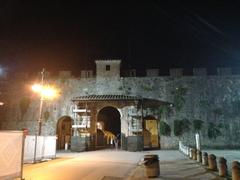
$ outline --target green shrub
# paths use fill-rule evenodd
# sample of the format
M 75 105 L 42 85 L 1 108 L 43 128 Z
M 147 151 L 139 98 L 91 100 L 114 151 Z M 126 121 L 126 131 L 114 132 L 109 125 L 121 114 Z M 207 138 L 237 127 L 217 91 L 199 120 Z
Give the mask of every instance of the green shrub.
M 194 119 L 193 122 L 193 127 L 195 131 L 200 131 L 202 127 L 203 123 L 203 121 L 198 119 Z
M 211 122 L 208 124 L 208 137 L 211 139 L 215 139 L 219 136 L 221 136 L 221 132 L 222 124 L 215 124 Z
M 184 133 L 189 131 L 190 129 L 191 122 L 187 119 L 185 118 L 181 120 L 175 120 L 174 123 L 174 135 L 176 136 L 180 136 Z
M 160 121 L 160 134 L 166 136 L 170 136 L 171 134 L 171 129 L 169 125 L 165 122 L 164 121 Z
M 184 105 L 185 104 L 185 100 L 184 96 L 185 96 L 187 92 L 187 88 L 181 86 L 177 88 L 176 89 L 173 93 L 174 97 L 173 96 L 174 105 L 177 111 L 180 111 Z
M 164 105 L 160 106 L 158 110 L 158 114 L 160 118 L 164 117 L 168 117 L 171 111 L 170 107 L 167 105 Z
M 180 126 L 181 126 L 180 123 L 181 125 L 180 120 L 174 120 L 174 135 L 176 136 L 180 136 L 182 134 L 182 130 Z

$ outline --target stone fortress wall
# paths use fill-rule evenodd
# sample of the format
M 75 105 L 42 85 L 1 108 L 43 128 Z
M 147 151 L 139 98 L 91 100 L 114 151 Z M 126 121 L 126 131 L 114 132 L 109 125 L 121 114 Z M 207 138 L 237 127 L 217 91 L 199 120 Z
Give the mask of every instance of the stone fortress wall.
M 117 72 L 116 76 L 102 73 L 100 78 L 95 78 L 92 71 L 82 71 L 80 78 L 73 77 L 70 71 L 61 71 L 58 77 L 51 78 L 51 75 L 45 80 L 61 89 L 61 95 L 55 100 L 44 102 L 43 115 L 44 119 L 43 123 L 42 134 L 47 135 L 55 135 L 57 122 L 62 116 L 72 116 L 72 104 L 71 99 L 75 97 L 83 95 L 118 94 L 123 94 L 131 96 L 141 96 L 147 98 L 157 99 L 173 103 L 173 107 L 168 108 L 164 110 L 156 109 L 148 109 L 143 111 L 145 115 L 153 115 L 169 126 L 168 133 L 161 132 L 160 139 L 162 149 L 177 148 L 179 139 L 185 144 L 190 145 L 194 145 L 194 134 L 199 131 L 203 145 L 207 147 L 216 147 L 233 148 L 240 147 L 240 75 L 233 75 L 230 68 L 217 68 L 218 75 L 208 75 L 205 68 L 193 69 L 193 76 L 185 76 L 182 69 L 171 69 L 169 75 L 165 76 L 158 76 L 159 69 L 147 69 L 145 77 L 136 77 L 136 70 L 130 70 L 128 75 L 123 77 L 119 75 L 120 72 L 118 68 L 114 68 Z M 14 79 L 8 81 L 5 99 L 7 103 L 6 102 L 4 111 L 8 113 L 1 122 L 1 129 L 17 129 L 28 128 L 30 134 L 34 134 L 36 127 L 39 110 L 39 97 L 31 92 L 30 86 L 33 81 L 27 77 L 23 78 Z M 159 131 L 166 131 L 166 129 L 159 128 Z M 6 82 L 5 79 L 0 82 Z M 195 124 L 202 124 L 197 126 Z

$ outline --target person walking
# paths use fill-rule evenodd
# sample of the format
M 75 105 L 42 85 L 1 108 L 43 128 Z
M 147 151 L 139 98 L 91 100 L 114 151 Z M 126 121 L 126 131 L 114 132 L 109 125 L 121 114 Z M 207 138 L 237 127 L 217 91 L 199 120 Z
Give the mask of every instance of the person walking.
M 118 149 L 118 140 L 117 136 L 114 140 L 115 148 L 117 151 Z

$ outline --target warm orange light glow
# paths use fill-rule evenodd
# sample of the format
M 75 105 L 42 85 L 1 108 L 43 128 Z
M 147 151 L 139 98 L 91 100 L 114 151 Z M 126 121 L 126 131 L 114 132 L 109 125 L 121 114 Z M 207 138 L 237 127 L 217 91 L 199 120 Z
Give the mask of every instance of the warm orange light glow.
M 48 98 L 53 98 L 57 96 L 57 90 L 52 87 L 46 86 L 45 88 L 44 86 L 41 92 L 42 96 Z
M 56 97 L 57 95 L 58 94 L 56 89 L 52 87 L 48 86 L 43 86 L 39 84 L 34 84 L 32 87 L 32 89 L 33 91 L 38 93 L 44 98 L 48 98 L 48 99 Z
M 43 86 L 39 84 L 35 84 L 32 86 L 32 90 L 35 92 L 39 92 L 40 93 L 41 92 L 43 87 L 41 87 Z

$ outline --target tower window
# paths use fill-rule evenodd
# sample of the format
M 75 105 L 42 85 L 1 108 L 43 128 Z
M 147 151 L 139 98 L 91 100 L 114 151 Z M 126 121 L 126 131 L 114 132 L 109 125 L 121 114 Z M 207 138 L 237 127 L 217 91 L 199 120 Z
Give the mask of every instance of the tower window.
M 110 65 L 106 65 L 106 71 L 110 71 Z

